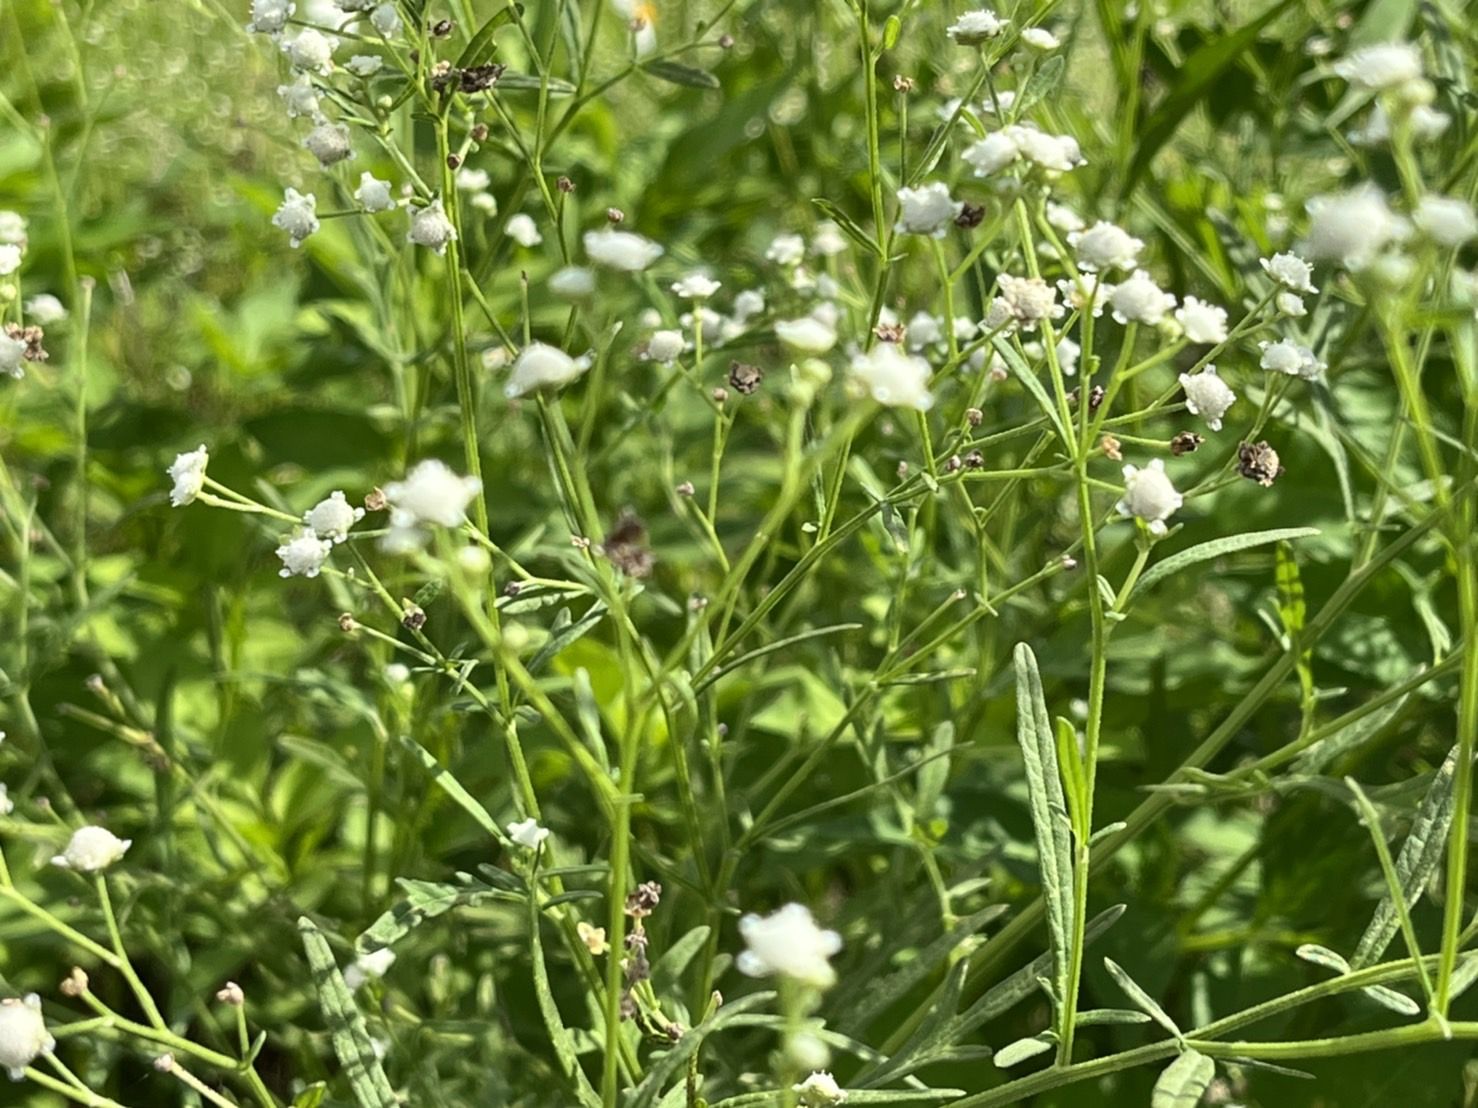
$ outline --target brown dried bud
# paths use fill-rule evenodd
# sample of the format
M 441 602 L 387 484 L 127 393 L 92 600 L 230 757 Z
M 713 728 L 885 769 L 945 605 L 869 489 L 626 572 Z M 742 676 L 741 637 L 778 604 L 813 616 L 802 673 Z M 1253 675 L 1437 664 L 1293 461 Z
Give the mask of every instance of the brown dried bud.
M 556 182 L 556 187 L 559 192 L 565 194 L 570 194 L 575 191 L 576 186 L 572 179 L 567 176 L 561 175 Z
M 639 920 L 652 915 L 661 900 L 662 888 L 659 882 L 649 881 L 643 883 L 633 892 L 628 895 L 625 906 L 625 914 Z
M 618 224 L 624 221 L 625 217 L 625 213 L 619 208 L 611 207 L 606 210 L 606 217 L 611 224 Z
M 1106 392 L 1102 386 L 1093 386 L 1089 393 L 1089 411 L 1096 411 L 1103 401 Z M 1066 397 L 1070 406 L 1076 408 L 1079 402 L 1079 390 L 1075 389 Z
M 956 225 L 963 229 L 973 229 L 981 224 L 985 216 L 985 207 L 965 202 L 955 220 Z
M 970 427 L 975 428 L 980 427 L 983 422 L 983 410 L 973 407 L 966 410 L 966 418 Z
M 1176 434 L 1170 441 L 1170 448 L 1173 455 L 1178 457 L 1188 453 L 1194 453 L 1204 442 L 1204 437 L 1194 432 L 1188 431 L 1183 431 Z
M 449 169 L 456 170 L 461 166 L 462 161 L 459 155 L 455 153 L 450 153 L 446 159 L 446 163 Z
M 384 510 L 387 506 L 388 501 L 382 489 L 377 487 L 364 497 L 364 506 L 367 511 L 372 512 Z
M 963 460 L 957 453 L 948 459 L 945 464 L 945 471 L 952 474 L 960 471 L 964 466 Z
M 424 610 L 417 605 L 410 603 L 402 619 L 402 626 L 410 630 L 417 631 L 423 628 L 427 621 L 427 616 Z
M 430 28 L 430 33 L 433 38 L 444 38 L 449 36 L 454 28 L 454 23 L 449 19 L 442 19 L 432 24 Z
M 644 523 L 638 515 L 629 508 L 624 508 L 603 544 L 602 551 L 607 559 L 624 575 L 638 579 L 650 576 L 656 561 L 655 556 L 647 544 L 647 531 Z
M 893 80 L 893 86 L 894 90 L 902 94 L 913 92 L 916 86 L 913 78 L 901 74 L 895 76 Z
M 1100 445 L 1103 452 L 1108 458 L 1117 461 L 1122 461 L 1121 445 L 1119 440 L 1111 435 L 1106 434 L 1101 437 Z
M 1284 473 L 1278 454 L 1266 440 L 1255 444 L 1245 443 L 1240 444 L 1238 454 L 1239 461 L 1238 470 L 1240 474 L 1264 487 L 1271 487 L 1276 479 Z
M 898 344 L 903 341 L 905 334 L 905 326 L 898 323 L 882 323 L 877 326 L 874 332 L 880 341 L 892 344 Z
M 87 973 L 79 967 L 74 966 L 68 975 L 60 984 L 59 988 L 62 994 L 70 998 L 77 998 L 85 994 L 89 987 L 89 978 Z
M 493 87 L 506 70 L 506 66 L 495 62 L 463 69 L 460 73 L 460 86 L 463 92 L 472 93 L 485 91 Z M 486 139 L 488 130 L 484 124 L 477 124 L 472 131 L 473 140 L 480 142 Z M 481 138 L 477 133 L 480 127 L 482 132 Z
M 982 452 L 978 450 L 972 450 L 964 456 L 964 464 L 967 469 L 976 470 L 983 468 L 985 460 Z
M 49 356 L 43 347 L 44 333 L 42 328 L 34 325 L 24 326 L 14 323 L 7 323 L 4 327 L 4 334 L 11 339 L 25 343 L 26 348 L 21 355 L 25 360 L 35 362 L 45 362 Z
M 479 122 L 472 127 L 470 131 L 470 136 L 474 142 L 480 144 L 486 141 L 490 133 L 488 126 L 484 123 Z M 465 80 L 465 71 L 464 72 L 464 82 Z
M 730 385 L 741 394 L 750 395 L 758 389 L 763 379 L 763 371 L 757 366 L 740 362 L 736 360 L 731 363 L 728 380 Z
M 360 626 L 356 620 L 351 614 L 346 612 L 339 615 L 337 620 L 340 630 L 346 633 L 354 632 Z
M 717 387 L 712 391 L 712 398 L 715 404 L 722 406 L 727 402 L 729 393 L 725 388 Z
M 215 995 L 219 1002 L 235 1007 L 243 1006 L 245 999 L 244 992 L 240 986 L 233 981 L 228 981 Z

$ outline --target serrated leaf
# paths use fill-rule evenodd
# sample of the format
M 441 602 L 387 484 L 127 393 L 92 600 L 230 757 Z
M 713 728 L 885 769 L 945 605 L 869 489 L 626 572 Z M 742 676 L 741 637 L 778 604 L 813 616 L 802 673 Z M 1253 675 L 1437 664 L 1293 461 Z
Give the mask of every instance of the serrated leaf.
M 1406 1016 L 1420 1016 L 1421 1009 L 1417 1002 L 1404 994 L 1385 986 L 1371 985 L 1360 990 L 1371 999 L 1390 1010 Z
M 1041 1035 L 1016 1040 L 993 1054 L 992 1060 L 995 1066 L 1000 1069 L 1010 1068 L 1022 1062 L 1051 1050 L 1055 1040 Z
M 1273 543 L 1315 536 L 1320 533 L 1317 528 L 1301 527 L 1279 529 L 1228 536 L 1189 547 L 1172 555 L 1149 567 L 1136 584 L 1136 593 L 1192 565 L 1228 554 Z
M 1163 1071 L 1157 1080 L 1152 1093 L 1151 1108 L 1195 1108 L 1215 1075 L 1215 1064 L 1212 1059 L 1193 1050 L 1185 1050 Z
M 1132 979 L 1126 971 L 1110 958 L 1104 958 L 1105 967 L 1126 996 L 1158 1023 L 1178 1039 L 1182 1037 L 1182 1032 L 1170 1017 L 1156 1001 Z
M 1301 959 L 1328 969 L 1342 975 L 1351 973 L 1351 966 L 1341 955 L 1330 949 L 1317 944 L 1301 944 L 1295 951 L 1296 956 Z
M 343 979 L 327 940 L 308 917 L 299 917 L 298 924 L 314 984 L 328 1028 L 334 1053 L 343 1067 L 356 1101 L 363 1108 L 397 1108 L 398 1102 L 380 1063 L 363 1017 Z
M 721 87 L 719 79 L 712 73 L 706 70 L 668 60 L 657 60 L 642 64 L 642 69 L 649 74 L 671 83 L 688 87 L 704 89 L 717 89 Z

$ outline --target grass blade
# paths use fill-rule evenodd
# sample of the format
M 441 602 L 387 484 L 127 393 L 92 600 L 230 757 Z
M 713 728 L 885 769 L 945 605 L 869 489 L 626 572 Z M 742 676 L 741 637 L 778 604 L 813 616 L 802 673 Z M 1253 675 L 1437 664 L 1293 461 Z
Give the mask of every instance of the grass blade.
M 1228 536 L 1192 546 L 1176 553 L 1149 567 L 1136 584 L 1135 593 L 1146 589 L 1192 565 L 1228 554 L 1278 542 L 1314 536 L 1320 534 L 1317 528 L 1300 527 L 1279 529 Z
M 334 1052 L 344 1068 L 357 1103 L 363 1108 L 396 1108 L 398 1102 L 377 1056 L 363 1017 L 343 979 L 326 938 L 310 919 L 301 916 L 298 924 L 321 1007 L 326 1019 Z
M 1193 1050 L 1185 1050 L 1161 1074 L 1153 1088 L 1151 1108 L 1195 1108 L 1215 1075 L 1215 1065 L 1212 1059 Z

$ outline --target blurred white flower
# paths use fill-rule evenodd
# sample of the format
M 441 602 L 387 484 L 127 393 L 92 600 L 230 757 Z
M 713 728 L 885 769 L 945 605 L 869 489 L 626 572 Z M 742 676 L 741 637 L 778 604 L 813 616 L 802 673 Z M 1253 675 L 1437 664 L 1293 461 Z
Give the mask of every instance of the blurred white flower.
M 245 25 L 248 31 L 266 34 L 275 34 L 281 31 L 295 11 L 295 4 L 288 0 L 252 0 L 250 7 L 250 21 Z
M 396 954 L 388 947 L 384 947 L 357 957 L 345 970 L 343 976 L 345 985 L 352 991 L 356 991 L 370 980 L 377 980 L 383 977 L 396 960 Z
M 76 830 L 70 838 L 63 852 L 51 859 L 52 864 L 59 867 L 87 873 L 100 872 L 121 859 L 131 845 L 131 840 L 121 840 L 106 829 L 92 824 Z
M 1187 296 L 1182 305 L 1174 314 L 1188 340 L 1195 343 L 1214 344 L 1224 342 L 1227 337 L 1227 313 L 1225 309 L 1208 303 L 1193 296 Z
M 275 553 L 283 563 L 278 575 L 282 577 L 300 576 L 311 578 L 317 577 L 332 548 L 331 541 L 319 538 L 312 530 L 303 530 L 277 548 Z
M 1060 45 L 1058 38 L 1049 30 L 1039 27 L 1032 27 L 1022 31 L 1020 37 L 1021 41 L 1034 50 L 1043 51 L 1049 51 L 1057 49 Z
M 687 299 L 702 299 L 712 296 L 721 286 L 721 282 L 712 279 L 702 272 L 694 272 L 686 275 L 671 285 L 671 291 L 679 297 Z
M 1261 354 L 1260 367 L 1266 370 L 1309 379 L 1317 378 L 1325 367 L 1311 350 L 1289 338 L 1272 342 L 1264 341 L 1260 343 Z
M 193 502 L 203 488 L 209 457 L 205 444 L 201 444 L 196 450 L 178 454 L 175 461 L 165 470 L 174 483 L 170 494 L 171 504 L 175 507 L 181 507 Z
M 1422 102 L 1411 106 L 1406 115 L 1406 126 L 1412 138 L 1420 142 L 1429 142 L 1444 134 L 1452 121 L 1449 115 Z M 1377 102 L 1373 106 L 1364 126 L 1351 131 L 1348 136 L 1352 144 L 1364 146 L 1376 146 L 1388 142 L 1391 137 L 1391 123 L 1389 114 L 1383 104 Z
M 496 199 L 490 192 L 482 191 L 471 194 L 469 203 L 480 211 L 489 216 L 495 215 L 498 209 Z
M 514 363 L 511 375 L 504 392 L 511 400 L 545 386 L 563 386 L 578 378 L 590 367 L 589 357 L 575 358 L 557 348 L 538 341 L 531 343 L 520 352 Z
M 670 364 L 682 354 L 686 345 L 682 332 L 675 330 L 658 330 L 653 333 L 647 343 L 646 353 L 648 359 L 665 365 Z
M 626 272 L 636 272 L 646 269 L 664 254 L 663 247 L 639 234 L 607 228 L 599 231 L 586 232 L 583 237 L 583 244 L 587 254 L 594 263 Z
M 1422 198 L 1418 203 L 1412 217 L 1415 225 L 1422 234 L 1436 244 L 1446 247 L 1458 247 L 1478 235 L 1478 220 L 1471 205 L 1464 199 L 1429 195 Z
M 1311 281 L 1312 269 L 1308 262 L 1294 253 L 1276 253 L 1272 257 L 1260 259 L 1261 268 L 1277 283 L 1294 292 L 1311 294 L 1318 291 Z
M 0 244 L 8 244 L 24 247 L 27 242 L 27 220 L 17 212 L 9 210 L 0 210 Z
M 1077 140 L 1069 135 L 1050 135 L 1031 125 L 1013 125 L 1006 128 L 1006 133 L 1016 145 L 1022 157 L 1044 169 L 1054 172 L 1066 172 L 1086 163 Z
M 508 218 L 505 230 L 509 237 L 521 246 L 527 248 L 531 248 L 542 243 L 543 239 L 532 217 L 525 213 L 517 213 Z
M 289 234 L 291 248 L 297 249 L 305 239 L 320 229 L 320 222 L 316 216 L 316 197 L 311 193 L 304 195 L 289 187 L 284 190 L 284 199 L 272 218 L 273 225 Z
M 550 291 L 556 295 L 566 299 L 575 300 L 583 299 L 590 296 L 594 293 L 596 285 L 594 273 L 588 268 L 577 266 L 564 266 L 549 277 L 548 286 Z
M 384 490 L 387 502 L 392 510 L 392 522 L 405 526 L 421 523 L 437 524 L 446 527 L 456 527 L 465 521 L 467 507 L 482 489 L 478 478 L 458 476 L 440 460 L 428 459 L 417 464 L 403 480 L 386 485 Z
M 1064 307 L 1056 302 L 1057 291 L 1040 277 L 1021 278 L 1008 274 L 1001 274 L 998 279 L 1001 297 L 1014 320 L 1026 331 L 1034 331 L 1041 320 L 1056 320 L 1064 314 Z
M 1415 45 L 1407 43 L 1382 43 L 1361 48 L 1335 63 L 1332 68 L 1336 74 L 1357 87 L 1375 91 L 1397 88 L 1422 77 L 1423 70 L 1420 52 Z
M 348 129 L 346 125 L 323 121 L 316 125 L 303 140 L 303 145 L 312 153 L 322 166 L 327 167 L 349 158 L 353 152 Z
M 799 264 L 805 256 L 805 243 L 803 238 L 796 234 L 782 234 L 775 237 L 766 251 L 766 259 L 782 266 L 790 266 Z
M 543 844 L 550 834 L 548 829 L 540 826 L 534 818 L 530 817 L 521 821 L 511 822 L 507 825 L 508 834 L 515 844 L 530 850 L 535 850 Z
M 950 196 L 947 185 L 941 182 L 932 182 L 918 188 L 900 188 L 896 194 L 900 207 L 895 231 L 901 233 L 915 233 L 941 238 L 963 208 L 963 204 Z
M 472 192 L 480 191 L 488 188 L 491 182 L 491 177 L 487 170 L 463 165 L 457 170 L 454 176 L 454 182 L 457 189 L 461 191 Z
M 941 319 L 921 309 L 909 319 L 905 328 L 906 344 L 910 350 L 917 351 L 943 341 L 945 336 Z
M 292 39 L 283 45 L 283 49 L 293 67 L 299 70 L 327 75 L 333 71 L 333 54 L 338 45 L 338 40 L 311 28 L 304 28 Z
M 738 325 L 743 326 L 747 324 L 750 318 L 763 313 L 765 309 L 766 303 L 764 291 L 760 289 L 746 289 L 737 294 L 734 299 L 732 314 L 734 320 Z
M 1049 200 L 1045 206 L 1045 217 L 1049 225 L 1060 231 L 1069 233 L 1083 230 L 1086 225 L 1085 221 L 1075 212 L 1066 206 Z
M 1058 364 L 1065 376 L 1075 376 L 1077 372 L 1081 351 L 1080 345 L 1069 337 L 1064 336 L 1058 342 L 1055 349 Z
M 1002 130 L 984 137 L 965 149 L 961 155 L 962 159 L 973 167 L 975 177 L 986 177 L 996 174 L 1017 160 L 1020 154 L 1019 147 L 1012 137 Z
M 871 350 L 854 356 L 849 366 L 853 379 L 861 383 L 876 402 L 891 407 L 902 407 L 924 412 L 933 406 L 934 398 L 928 387 L 931 371 L 929 364 L 922 357 L 906 353 L 891 343 L 880 343 Z
M 656 26 L 657 8 L 655 0 L 612 0 L 612 6 L 627 22 L 633 36 L 633 49 L 638 58 L 646 57 L 655 51 L 657 47 Z
M 23 251 L 20 245 L 13 243 L 0 243 L 0 276 L 10 276 L 19 270 L 23 257 Z
M 384 64 L 384 59 L 376 55 L 361 55 L 353 55 L 345 67 L 352 73 L 362 78 L 371 78 L 382 69 Z
M 0 373 L 18 380 L 25 376 L 24 365 L 27 343 L 0 332 Z
M 989 9 L 980 9 L 961 14 L 954 23 L 947 28 L 947 33 L 958 45 L 978 45 L 1001 34 L 1010 23 L 1009 19 L 1002 19 Z
M 278 86 L 276 92 L 283 102 L 288 118 L 315 117 L 319 111 L 319 98 L 310 78 L 305 74 L 300 74 L 292 82 Z
M 793 1085 L 792 1089 L 798 1096 L 800 1104 L 806 1108 L 827 1108 L 844 1103 L 848 1095 L 838 1084 L 832 1075 L 826 1071 L 817 1071 L 811 1073 L 804 1081 Z
M 391 210 L 396 206 L 392 193 L 392 182 L 377 179 L 368 170 L 361 174 L 360 182 L 354 193 L 355 200 L 368 212 L 378 212 Z
M 393 3 L 387 2 L 376 6 L 371 13 L 370 20 L 375 29 L 383 36 L 388 38 L 397 34 L 401 27 L 401 21 L 398 13 Z
M 1163 460 L 1156 458 L 1143 469 L 1130 465 L 1124 466 L 1125 492 L 1117 507 L 1122 516 L 1140 519 L 1147 523 L 1151 532 L 1162 536 L 1168 529 L 1164 521 L 1182 506 L 1183 498 L 1174 488 L 1164 469 Z
M 1232 389 L 1220 378 L 1214 365 L 1208 365 L 1205 369 L 1195 375 L 1183 373 L 1179 375 L 1179 381 L 1185 393 L 1187 409 L 1193 414 L 1199 415 L 1206 420 L 1212 431 L 1222 430 L 1222 418 L 1237 398 Z
M 1303 250 L 1312 260 L 1335 262 L 1357 271 L 1370 266 L 1387 244 L 1406 237 L 1406 222 L 1391 210 L 1384 194 L 1375 185 L 1366 182 L 1344 192 L 1314 197 L 1306 203 L 1311 222 Z
M 1274 303 L 1277 310 L 1282 314 L 1290 317 L 1297 318 L 1305 316 L 1307 312 L 1303 298 L 1294 292 L 1282 291 L 1276 295 Z
M 1086 272 L 1109 271 L 1115 269 L 1133 269 L 1145 243 L 1116 225 L 1105 221 L 1099 221 L 1086 231 L 1069 233 L 1067 241 L 1074 248 L 1077 267 Z
M 808 316 L 793 320 L 776 322 L 774 327 L 777 338 L 788 347 L 801 353 L 817 355 L 826 353 L 836 345 L 837 337 L 835 325 L 814 316 Z
M 740 920 L 739 929 L 747 947 L 736 959 L 737 968 L 744 974 L 754 977 L 781 975 L 818 988 L 826 988 L 835 982 L 835 972 L 827 961 L 841 949 L 841 938 L 836 932 L 819 928 L 807 907 L 791 902 L 767 917 L 749 913 Z
M 1160 289 L 1148 273 L 1137 269 L 1130 278 L 1113 288 L 1108 295 L 1108 302 L 1115 320 L 1122 324 L 1138 322 L 1153 326 L 1159 324 L 1176 303 L 1175 296 Z
M 10 997 L 0 1000 L 0 1065 L 14 1081 L 22 1080 L 26 1069 L 38 1055 L 51 1053 L 55 1045 L 53 1037 L 47 1032 L 38 995 L 32 992 L 21 999 Z
M 457 239 L 455 227 L 445 213 L 442 200 L 438 197 L 423 207 L 412 209 L 410 217 L 410 225 L 407 237 L 408 242 L 428 248 L 440 255 L 444 254 L 449 244 Z
M 848 247 L 848 238 L 836 222 L 828 220 L 818 224 L 812 238 L 810 248 L 812 253 L 824 257 L 834 256 L 845 252 Z
M 1113 285 L 1097 280 L 1091 274 L 1081 280 L 1065 278 L 1057 280 L 1057 286 L 1066 304 L 1075 311 L 1083 312 L 1088 309 L 1090 297 L 1092 301 L 1091 312 L 1096 319 L 1102 315 L 1113 287 Z
M 338 544 L 344 541 L 353 525 L 364 517 L 366 509 L 349 504 L 343 491 L 335 491 L 304 514 L 304 523 L 319 537 Z

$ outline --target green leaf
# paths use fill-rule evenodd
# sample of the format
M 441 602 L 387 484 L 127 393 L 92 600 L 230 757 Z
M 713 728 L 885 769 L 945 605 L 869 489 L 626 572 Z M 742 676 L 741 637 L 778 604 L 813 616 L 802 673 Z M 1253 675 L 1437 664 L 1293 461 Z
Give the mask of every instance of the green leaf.
M 1092 1009 L 1078 1013 L 1075 1022 L 1077 1026 L 1141 1024 L 1150 1022 L 1151 1017 L 1139 1010 L 1115 1009 Z
M 1351 966 L 1343 957 L 1333 950 L 1316 944 L 1302 944 L 1295 951 L 1296 956 L 1305 961 L 1324 967 L 1342 975 L 1351 973 Z
M 1151 1108 L 1195 1108 L 1215 1075 L 1215 1065 L 1212 1059 L 1193 1050 L 1185 1050 L 1161 1074 L 1153 1088 Z
M 1019 1039 L 1002 1048 L 993 1055 L 992 1061 L 997 1068 L 1006 1069 L 1051 1050 L 1055 1042 L 1055 1036 L 1049 1036 L 1049 1032 L 1030 1037 Z
M 882 258 L 883 252 L 879 244 L 833 202 L 823 197 L 813 197 L 811 203 L 817 207 L 830 219 L 835 222 L 844 233 L 861 247 L 876 257 Z
M 1214 36 L 1184 60 L 1172 87 L 1140 130 L 1141 137 L 1130 164 L 1123 189 L 1125 196 L 1132 191 L 1158 151 L 1165 145 L 1193 109 L 1209 94 L 1226 71 L 1255 41 L 1265 27 L 1294 4 L 1294 0 L 1276 0 L 1262 14 L 1233 33 Z
M 1302 527 L 1279 529 L 1228 536 L 1192 546 L 1167 557 L 1148 568 L 1136 584 L 1135 592 L 1148 588 L 1190 566 L 1228 554 L 1282 541 L 1311 537 L 1320 533 L 1316 528 Z
M 702 89 L 717 89 L 721 87 L 719 79 L 710 71 L 668 60 L 656 60 L 642 64 L 642 69 L 653 76 L 677 85 Z
M 882 39 L 882 49 L 886 51 L 895 48 L 901 34 L 902 22 L 896 13 L 889 16 L 885 22 Z
M 401 878 L 397 882 L 406 895 L 386 911 L 357 938 L 355 946 L 360 953 L 368 953 L 390 946 L 427 919 L 434 918 L 456 908 L 492 899 L 502 899 L 520 903 L 523 898 L 507 891 L 474 884 L 454 885 Z
M 1061 440 L 1066 444 L 1072 441 L 1062 423 L 1060 413 L 1038 377 L 1011 344 L 1000 338 L 992 338 L 992 345 L 1012 373 L 1022 383 L 1046 416 Z
M 600 1108 L 601 1100 L 593 1088 L 580 1065 L 571 1033 L 564 1025 L 550 985 L 540 930 L 541 916 L 536 895 L 529 895 L 526 905 L 526 919 L 530 936 L 532 973 L 538 1007 L 553 1046 L 556 1059 L 560 1069 L 582 1108 Z
M 516 16 L 522 16 L 523 4 L 509 4 L 486 21 L 470 40 L 455 64 L 455 69 L 464 69 L 476 67 L 489 61 L 496 51 L 495 34 L 504 25 L 513 21 Z
M 562 608 L 551 625 L 549 637 L 527 664 L 530 673 L 537 673 L 566 647 L 594 629 L 605 615 L 607 608 L 604 602 L 597 601 L 577 620 L 572 619 L 567 608 Z
M 1031 76 L 1013 106 L 1017 117 L 1020 118 L 1035 105 L 1051 96 L 1062 83 L 1066 62 L 1063 54 L 1053 54 Z
M 398 1102 L 378 1059 L 364 1020 L 339 970 L 327 940 L 313 922 L 305 916 L 299 918 L 298 923 L 314 983 L 327 1024 L 335 1054 L 344 1068 L 356 1101 L 363 1108 L 397 1108 Z
M 1132 979 L 1126 971 L 1110 958 L 1104 958 L 1104 964 L 1110 975 L 1129 998 L 1133 1002 L 1164 1028 L 1178 1039 L 1182 1037 L 1182 1033 L 1176 1024 L 1156 1001 Z
M 445 767 L 427 750 L 408 736 L 402 735 L 400 739 L 402 745 L 423 768 L 431 775 L 434 782 L 487 832 L 504 845 L 512 845 L 504 831 L 487 811 L 456 778 L 449 770 Z
M 653 1063 L 626 1103 L 626 1108 L 652 1108 L 657 1102 L 666 1084 L 675 1077 L 708 1036 L 719 1031 L 744 1013 L 773 1001 L 776 995 L 772 992 L 761 992 L 726 1003 L 711 1017 L 683 1034 L 676 1044 Z
M 292 1108 L 318 1108 L 324 1101 L 327 1090 L 326 1084 L 322 1082 L 316 1082 L 303 1090 L 292 1100 Z
M 1417 1002 L 1404 994 L 1382 985 L 1371 985 L 1362 988 L 1361 992 L 1382 1006 L 1396 1013 L 1407 1016 L 1417 1016 L 1421 1014 L 1421 1007 Z
M 539 77 L 529 74 L 505 72 L 498 79 L 497 86 L 498 92 L 517 91 L 539 91 L 542 87 Z M 552 98 L 566 97 L 576 94 L 577 88 L 569 82 L 551 76 L 547 81 L 548 94 Z

